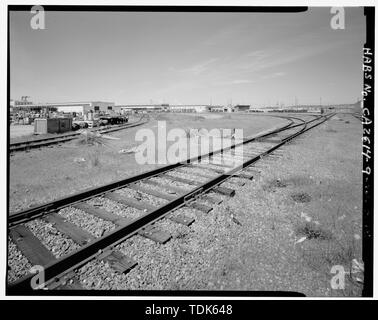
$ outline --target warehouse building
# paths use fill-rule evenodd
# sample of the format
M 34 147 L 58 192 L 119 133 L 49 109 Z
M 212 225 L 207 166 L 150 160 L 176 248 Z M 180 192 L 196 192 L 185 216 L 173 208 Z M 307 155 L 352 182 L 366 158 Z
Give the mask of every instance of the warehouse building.
M 173 112 L 210 112 L 210 106 L 206 105 L 170 105 L 169 109 Z
M 237 112 L 248 112 L 250 108 L 250 105 L 238 105 L 240 104 L 234 106 L 234 111 Z
M 89 112 L 112 112 L 114 108 L 115 104 L 114 102 L 93 101 L 91 102 L 77 102 L 55 103 L 41 103 L 18 106 L 21 110 L 40 112 L 43 111 L 54 111 L 68 113 L 85 114 Z
M 130 104 L 126 105 L 119 105 L 115 106 L 114 110 L 119 113 L 132 112 L 152 112 L 163 111 L 167 109 L 168 108 L 164 105 L 146 104 Z
M 212 107 L 208 105 L 198 105 L 184 104 L 180 105 L 160 104 L 137 104 L 131 105 L 119 105 L 115 106 L 115 110 L 120 113 L 125 111 L 140 112 L 161 112 L 165 111 L 176 112 L 210 112 Z

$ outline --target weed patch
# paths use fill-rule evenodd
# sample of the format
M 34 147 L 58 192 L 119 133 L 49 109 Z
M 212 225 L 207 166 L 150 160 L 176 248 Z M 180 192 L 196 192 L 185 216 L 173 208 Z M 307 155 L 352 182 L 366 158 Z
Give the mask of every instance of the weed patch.
M 306 193 L 295 193 L 297 194 L 292 194 L 291 197 L 295 202 L 300 203 L 306 203 L 311 201 L 311 196 Z
M 277 179 L 275 180 L 270 182 L 265 186 L 264 187 L 265 190 L 270 190 L 270 191 L 277 188 L 284 188 L 288 186 L 289 185 L 285 182 L 279 179 Z
M 296 228 L 295 232 L 297 236 L 304 236 L 308 239 L 327 240 L 331 240 L 333 237 L 331 231 L 324 229 L 318 225 L 314 223 L 310 222 L 305 222 L 305 223 L 298 226 Z

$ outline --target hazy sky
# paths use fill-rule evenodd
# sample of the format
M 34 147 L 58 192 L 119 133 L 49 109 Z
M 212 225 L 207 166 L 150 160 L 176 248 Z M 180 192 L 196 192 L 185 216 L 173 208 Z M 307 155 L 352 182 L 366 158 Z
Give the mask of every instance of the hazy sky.
M 233 103 L 246 103 L 254 105 L 274 104 L 278 101 L 288 104 L 294 104 L 296 96 L 299 104 L 318 104 L 321 98 L 323 103 L 353 103 L 360 95 L 362 84 L 362 49 L 365 39 L 365 20 L 362 8 L 345 8 L 345 30 L 333 30 L 330 26 L 331 13 L 329 8 L 313 8 L 303 13 L 177 13 L 46 12 L 46 30 L 33 30 L 30 26 L 31 12 L 11 12 L 10 21 L 11 99 L 18 99 L 24 95 L 31 96 L 32 102 L 62 102 L 92 100 L 114 101 L 118 104 L 127 103 L 202 103 L 225 104 L 232 99 Z

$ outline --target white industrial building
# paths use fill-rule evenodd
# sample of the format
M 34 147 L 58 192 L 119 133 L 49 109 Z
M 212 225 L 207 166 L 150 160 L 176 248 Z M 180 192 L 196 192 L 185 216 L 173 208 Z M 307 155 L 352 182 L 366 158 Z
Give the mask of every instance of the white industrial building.
M 55 111 L 59 112 L 70 113 L 85 114 L 89 112 L 111 112 L 114 110 L 115 102 L 92 101 L 90 102 L 76 102 L 54 103 L 41 103 L 31 104 L 20 106 L 19 105 L 20 109 L 31 111 Z
M 158 104 L 132 104 L 134 105 L 128 104 L 130 105 L 119 105 L 115 106 L 115 111 L 122 113 L 122 111 L 148 112 L 160 111 L 181 112 L 210 112 L 212 107 L 208 105 L 191 105 L 187 104 L 183 105 Z
M 170 111 L 175 112 L 210 112 L 210 106 L 206 105 L 170 105 L 169 108 Z
M 115 106 L 114 110 L 119 113 L 130 112 L 147 112 L 160 111 L 167 110 L 167 106 L 163 105 L 145 104 L 131 104 L 127 105 L 119 105 Z

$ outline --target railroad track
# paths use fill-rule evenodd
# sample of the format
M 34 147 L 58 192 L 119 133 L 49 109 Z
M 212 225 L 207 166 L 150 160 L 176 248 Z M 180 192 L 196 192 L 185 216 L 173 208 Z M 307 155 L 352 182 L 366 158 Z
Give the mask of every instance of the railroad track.
M 23 151 L 35 148 L 38 148 L 61 143 L 67 142 L 80 137 L 81 133 L 77 132 L 62 135 L 55 137 L 51 137 L 20 142 L 10 143 L 9 147 L 9 151 L 12 152 Z M 140 119 L 134 122 L 125 124 L 117 125 L 113 126 L 109 128 L 97 128 L 90 131 L 96 132 L 103 133 L 108 133 L 138 126 L 145 124 L 149 120 L 142 117 Z
M 188 226 L 195 220 L 180 212 L 180 208 L 191 208 L 207 213 L 212 210 L 211 206 L 220 202 L 218 195 L 225 197 L 233 196 L 236 188 L 252 178 L 257 173 L 250 166 L 270 154 L 291 140 L 329 119 L 333 115 L 317 116 L 308 121 L 290 116 L 286 117 L 291 122 L 280 128 L 234 144 L 228 147 L 178 163 L 169 165 L 119 181 L 73 195 L 39 206 L 9 215 L 8 220 L 9 239 L 17 260 L 22 256 L 32 265 L 43 266 L 46 289 L 82 289 L 74 271 L 94 259 L 107 262 L 117 272 L 126 273 L 139 263 L 117 250 L 117 245 L 136 234 L 163 244 L 171 239 L 171 235 L 165 231 L 156 227 L 155 223 L 162 219 L 169 219 L 174 222 Z M 34 274 L 25 272 L 24 276 L 8 283 L 7 290 L 8 294 L 26 294 L 32 291 L 31 282 Z M 46 230 L 56 236 L 55 246 L 46 242 Z

